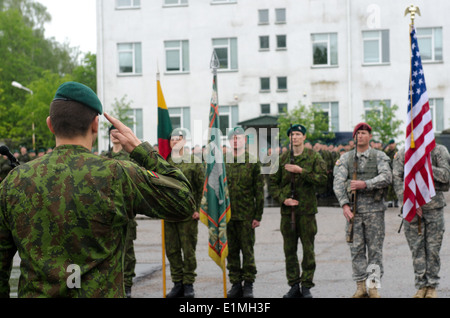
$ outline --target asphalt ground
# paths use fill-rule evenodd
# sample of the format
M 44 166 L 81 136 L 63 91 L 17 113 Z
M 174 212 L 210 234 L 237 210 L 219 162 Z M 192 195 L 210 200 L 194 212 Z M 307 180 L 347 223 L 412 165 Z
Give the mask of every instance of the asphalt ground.
M 345 220 L 340 207 L 320 207 L 317 216 L 318 232 L 315 239 L 316 269 L 314 280 L 315 286 L 311 291 L 315 299 L 339 299 L 350 298 L 355 291 L 356 285 L 352 278 L 350 251 L 345 239 Z M 254 285 L 254 298 L 269 299 L 281 298 L 289 289 L 286 279 L 282 237 L 279 228 L 280 216 L 278 207 L 265 207 L 261 227 L 256 229 L 255 259 L 258 271 Z M 170 276 L 170 268 L 166 258 L 164 271 L 162 261 L 161 221 L 138 216 L 137 238 L 135 242 L 136 264 L 136 275 L 132 292 L 132 298 L 163 298 L 163 277 L 165 272 L 166 294 L 173 286 Z M 388 208 L 385 214 L 386 233 L 383 252 L 384 274 L 381 279 L 380 294 L 383 299 L 411 299 L 415 292 L 411 253 L 407 244 L 403 231 L 398 233 L 401 220 L 399 216 L 399 208 Z M 199 223 L 199 229 L 197 249 L 197 276 L 194 285 L 196 298 L 224 298 L 223 272 L 208 255 L 208 229 L 203 223 Z M 440 284 L 437 290 L 439 298 L 450 298 L 450 242 L 448 232 L 445 232 L 440 255 L 441 259 Z M 444 208 L 446 226 L 448 230 L 450 219 L 450 204 Z M 226 290 L 230 289 L 232 284 L 226 278 Z M 301 244 L 299 244 L 299 262 L 302 260 Z M 448 192 L 446 196 L 448 203 L 450 196 Z

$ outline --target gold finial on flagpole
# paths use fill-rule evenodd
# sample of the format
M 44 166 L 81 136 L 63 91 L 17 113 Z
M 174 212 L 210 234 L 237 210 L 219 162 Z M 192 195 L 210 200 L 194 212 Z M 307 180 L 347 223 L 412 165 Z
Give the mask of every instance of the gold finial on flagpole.
M 419 16 L 421 15 L 420 10 L 418 6 L 415 6 L 411 4 L 410 6 L 406 8 L 405 13 L 405 17 L 408 14 L 412 15 L 411 16 L 411 23 L 413 26 L 414 22 L 415 16 L 417 13 Z
M 410 29 L 411 33 L 414 25 L 414 20 L 416 16 L 416 14 L 421 15 L 419 7 L 411 4 L 410 6 L 405 9 L 405 11 L 404 15 L 410 14 L 411 20 Z M 413 131 L 414 127 L 413 126 L 413 112 L 412 95 L 412 87 L 410 86 L 410 102 L 411 112 L 410 110 L 411 118 L 410 122 L 411 128 L 411 139 L 410 148 L 415 148 L 414 136 Z M 410 85 L 413 85 L 412 84 L 412 79 L 410 75 Z M 410 46 L 411 48 L 411 44 L 410 42 Z

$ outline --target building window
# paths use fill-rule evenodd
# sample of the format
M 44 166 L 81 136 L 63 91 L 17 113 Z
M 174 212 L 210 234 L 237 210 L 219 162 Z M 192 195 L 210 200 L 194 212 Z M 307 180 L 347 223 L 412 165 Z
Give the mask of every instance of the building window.
M 445 124 L 444 119 L 445 119 L 444 108 L 444 99 L 442 98 L 430 98 L 429 101 L 430 109 L 432 116 L 433 127 L 436 132 L 440 132 L 445 129 L 444 128 Z
M 171 107 L 169 108 L 168 108 L 170 120 L 171 121 L 172 129 L 180 128 L 184 128 L 190 130 L 190 107 Z
M 169 6 L 188 5 L 186 4 L 188 4 L 188 0 L 164 0 L 164 5 Z
M 277 77 L 277 90 L 280 91 L 287 91 L 287 77 Z
M 269 10 L 267 9 L 262 9 L 258 10 L 258 24 L 269 24 Z
M 235 3 L 238 1 L 236 0 L 212 0 L 213 5 L 214 4 L 229 3 Z
M 315 102 L 317 103 L 313 103 L 313 105 L 320 109 L 323 115 L 324 115 L 328 122 L 328 130 L 331 131 L 339 131 L 339 106 L 338 102 Z
M 189 72 L 189 43 L 186 39 L 182 41 L 165 41 L 166 65 L 166 72 Z
M 219 106 L 219 125 L 222 135 L 226 137 L 227 135 L 227 129 L 232 129 L 230 128 L 236 127 L 239 120 L 238 113 L 238 106 Z
M 333 66 L 338 64 L 338 56 L 337 37 L 337 33 L 325 33 L 323 34 L 312 34 L 313 65 L 316 66 Z
M 119 74 L 142 74 L 142 58 L 141 43 L 122 43 L 118 45 L 119 70 Z
M 275 23 L 282 24 L 282 23 L 286 23 L 286 9 L 284 8 L 277 8 L 279 9 L 275 9 Z
M 377 31 L 362 31 L 363 41 L 364 64 L 374 64 L 389 63 L 390 59 L 389 48 L 389 30 L 381 30 Z
M 365 101 L 364 102 L 364 108 L 365 116 L 367 117 L 368 114 L 373 112 L 381 116 L 382 104 L 384 104 L 388 107 L 392 106 L 390 100 L 367 100 Z
M 265 78 L 260 78 L 260 91 L 267 92 L 271 91 L 270 90 L 270 77 L 263 77 Z
M 259 49 L 264 51 L 269 50 L 269 36 L 260 36 L 259 39 Z
M 287 48 L 286 37 L 286 35 L 278 35 L 276 36 L 277 44 L 277 49 L 283 49 L 283 50 Z
M 270 114 L 270 104 L 262 104 L 260 105 L 261 109 L 261 114 Z
M 129 117 L 132 123 L 129 127 L 140 140 L 144 139 L 143 128 L 143 110 L 141 109 L 130 109 L 127 113 L 128 119 Z
M 279 103 L 277 104 L 278 108 L 278 112 L 279 114 L 283 114 L 287 113 L 288 109 L 288 104 L 286 103 Z
M 219 69 L 226 70 L 238 70 L 237 51 L 237 38 L 223 38 L 221 39 L 213 39 L 213 46 L 214 50 L 217 55 L 220 64 Z
M 422 61 L 431 61 L 429 62 L 442 61 L 443 59 L 443 47 L 442 28 L 417 28 L 416 32 L 419 48 L 420 53 Z
M 140 0 L 116 0 L 116 7 L 119 8 L 139 8 L 140 6 Z

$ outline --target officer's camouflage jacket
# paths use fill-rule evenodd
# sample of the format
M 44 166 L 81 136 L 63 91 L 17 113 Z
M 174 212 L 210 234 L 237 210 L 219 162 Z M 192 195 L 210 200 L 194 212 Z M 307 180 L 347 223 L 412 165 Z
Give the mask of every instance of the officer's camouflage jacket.
M 234 158 L 234 162 L 232 164 L 227 158 L 226 171 L 227 181 L 230 195 L 231 215 L 231 220 L 244 220 L 251 221 L 256 220 L 261 221 L 264 207 L 264 179 L 261 173 L 261 163 L 258 161 L 247 152 L 245 152 L 245 158 L 244 154 Z
M 327 176 L 326 172 L 327 167 L 325 162 L 318 152 L 305 148 L 302 154 L 294 157 L 294 164 L 303 168 L 302 174 L 295 174 L 295 199 L 299 201 L 299 205 L 295 209 L 298 214 L 313 214 L 317 213 L 317 202 L 316 193 L 317 188 L 326 184 L 327 180 Z M 281 214 L 291 214 L 291 208 L 283 204 L 284 200 L 291 197 L 291 173 L 285 169 L 285 165 L 290 163 L 290 152 L 284 152 L 279 158 L 279 165 L 275 164 L 278 168 L 277 172 L 270 175 L 269 191 L 273 198 L 279 202 L 281 206 Z
M 180 170 L 170 165 L 147 143 L 141 143 L 129 156 L 141 165 L 139 166 L 129 161 L 120 161 L 95 155 L 82 146 L 70 145 L 59 146 L 51 153 L 22 165 L 13 170 L 0 186 L 0 297 L 9 297 L 9 280 L 14 254 L 18 251 L 21 261 L 18 297 L 124 297 L 123 270 L 123 253 L 127 223 L 139 212 L 151 217 L 182 221 L 191 217 L 194 206 L 194 201 L 189 183 Z M 77 275 L 81 284 L 77 288 Z

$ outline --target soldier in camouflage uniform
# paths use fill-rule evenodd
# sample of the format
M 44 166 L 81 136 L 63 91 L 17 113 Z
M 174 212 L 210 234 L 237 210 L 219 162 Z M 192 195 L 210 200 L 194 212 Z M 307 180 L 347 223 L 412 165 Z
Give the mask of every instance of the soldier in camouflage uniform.
M 436 145 L 431 153 L 433 177 L 435 185 L 436 195 L 432 198 L 430 202 L 417 209 L 417 213 L 411 222 L 403 220 L 405 236 L 412 254 L 413 264 L 415 279 L 415 286 L 418 290 L 413 298 L 437 298 L 436 288 L 439 283 L 440 259 L 439 255 L 445 229 L 444 220 L 444 207 L 446 204 L 443 191 L 448 191 L 450 179 L 450 168 L 449 164 L 450 156 L 446 147 L 441 145 Z M 395 156 L 393 167 L 393 181 L 395 190 L 400 202 L 403 202 L 404 180 L 404 165 L 405 151 L 403 147 Z M 419 217 L 421 217 L 421 235 L 419 235 Z
M 131 218 L 127 228 L 127 232 L 125 245 L 124 260 L 124 275 L 125 293 L 127 298 L 131 298 L 131 291 L 135 274 L 136 258 L 134 248 L 134 241 L 137 237 L 137 223 L 135 218 Z M 130 160 L 130 154 L 125 151 L 119 141 L 111 132 L 112 130 L 117 129 L 112 125 L 109 130 L 110 140 L 112 143 L 112 147 L 106 154 L 107 157 L 112 158 L 116 160 Z
M 232 287 L 227 293 L 227 297 L 232 298 L 242 297 L 247 298 L 253 298 L 253 284 L 255 280 L 257 271 L 254 254 L 255 234 L 255 228 L 260 226 L 264 207 L 264 179 L 261 173 L 261 163 L 246 150 L 246 136 L 242 127 L 236 127 L 228 133 L 228 138 L 231 149 L 231 153 L 226 160 L 226 170 L 228 186 L 230 195 L 231 217 L 227 225 L 227 233 L 228 245 L 227 268 L 229 272 L 229 277 Z M 242 253 L 242 264 L 240 255 Z
M 294 125 L 286 133 L 292 140 L 294 163 L 290 165 L 290 151 L 283 153 L 279 158 L 278 171 L 270 175 L 270 185 L 269 189 L 274 199 L 281 204 L 281 219 L 280 228 L 283 239 L 286 268 L 286 276 L 290 289 L 284 298 L 303 297 L 308 298 L 312 297 L 310 290 L 314 286 L 313 279 L 316 267 L 314 247 L 314 241 L 317 230 L 316 213 L 318 212 L 316 194 L 316 188 L 325 185 L 327 181 L 326 168 L 326 163 L 318 153 L 313 150 L 304 147 L 304 141 L 306 137 L 306 128 L 301 125 Z M 303 257 L 301 266 L 303 272 L 301 273 L 297 254 L 299 237 L 302 245 Z M 295 198 L 291 197 L 291 174 L 295 177 Z M 292 229 L 291 220 L 291 213 L 294 209 L 295 219 L 295 229 Z
M 378 291 L 379 281 L 383 274 L 382 251 L 385 234 L 385 228 L 384 213 L 386 209 L 383 198 L 385 190 L 392 181 L 392 174 L 389 157 L 383 152 L 370 147 L 369 142 L 372 137 L 372 129 L 367 123 L 359 123 L 354 129 L 352 138 L 357 138 L 357 180 L 352 180 L 354 168 L 353 163 L 355 159 L 355 149 L 345 153 L 336 162 L 334 170 L 334 191 L 340 205 L 343 209 L 343 213 L 348 222 L 353 218 L 353 242 L 349 243 L 352 262 L 353 280 L 357 282 L 357 290 L 353 296 L 355 298 L 367 297 L 366 285 L 366 280 L 369 276 L 368 273 L 372 271 L 371 279 L 367 281 L 369 288 L 369 298 L 380 298 Z M 356 189 L 357 203 L 357 211 L 351 211 L 350 193 Z
M 193 285 L 195 281 L 197 264 L 196 259 L 196 250 L 198 231 L 199 212 L 202 194 L 204 178 L 204 168 L 200 158 L 196 158 L 188 153 L 185 153 L 184 148 L 186 141 L 186 132 L 180 129 L 175 129 L 172 133 L 170 144 L 172 151 L 167 160 L 171 164 L 179 168 L 183 173 L 191 184 L 196 205 L 192 212 L 192 217 L 182 222 L 164 222 L 165 230 L 165 240 L 166 254 L 170 264 L 171 277 L 175 287 L 165 296 L 169 298 L 181 297 L 192 298 L 195 296 Z
M 137 213 L 144 213 L 149 216 L 176 221 L 181 221 L 191 217 L 194 201 L 189 183 L 180 170 L 170 165 L 146 142 L 142 143 L 129 128 L 116 119 L 106 114 L 104 115 L 117 129 L 114 135 L 130 155 L 141 167 L 129 161 L 119 161 L 102 157 L 91 153 L 92 145 L 97 138 L 99 116 L 102 112 L 102 105 L 93 91 L 86 86 L 75 82 L 66 82 L 59 87 L 50 106 L 50 115 L 47 119 L 48 128 L 55 134 L 56 148 L 51 153 L 16 167 L 0 185 L 0 297 L 10 297 L 9 280 L 14 256 L 17 251 L 21 259 L 18 297 L 124 297 L 123 259 L 126 231 L 129 221 Z

